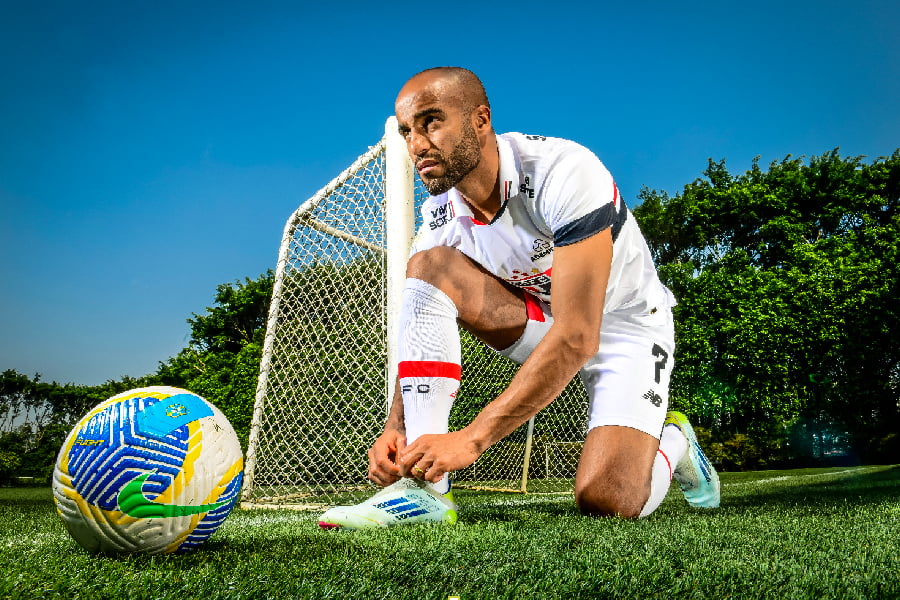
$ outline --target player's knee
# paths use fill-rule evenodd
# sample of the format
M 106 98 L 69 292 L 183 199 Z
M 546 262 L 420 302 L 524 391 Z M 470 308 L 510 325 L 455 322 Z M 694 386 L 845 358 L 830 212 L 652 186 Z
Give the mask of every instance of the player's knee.
M 447 246 L 437 246 L 416 253 L 410 257 L 407 263 L 407 277 L 419 279 L 436 286 L 454 270 L 452 265 L 470 260 L 458 250 Z
M 632 482 L 607 480 L 584 482 L 576 487 L 575 494 L 577 506 L 583 515 L 597 517 L 603 517 L 616 516 L 629 519 L 638 518 L 649 495 L 648 485 L 636 485 Z

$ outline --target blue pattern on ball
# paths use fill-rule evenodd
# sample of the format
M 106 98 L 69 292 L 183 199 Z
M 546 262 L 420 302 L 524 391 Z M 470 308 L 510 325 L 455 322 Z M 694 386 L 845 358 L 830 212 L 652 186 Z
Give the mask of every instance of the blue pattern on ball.
M 148 407 L 161 402 L 156 398 L 131 398 L 111 405 L 91 419 L 79 433 L 79 439 L 102 440 L 102 445 L 77 445 L 72 448 L 69 458 L 69 470 L 72 476 L 75 489 L 89 502 L 106 510 L 116 510 L 118 492 L 131 480 L 150 469 L 157 469 L 146 481 L 143 489 L 148 493 L 162 493 L 179 473 L 188 451 L 188 426 L 185 424 L 169 432 L 164 438 L 148 437 L 136 427 L 137 420 L 135 416 Z

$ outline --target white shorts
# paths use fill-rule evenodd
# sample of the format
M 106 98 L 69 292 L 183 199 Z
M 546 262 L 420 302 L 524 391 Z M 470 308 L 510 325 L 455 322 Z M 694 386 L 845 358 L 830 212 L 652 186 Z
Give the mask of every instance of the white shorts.
M 642 431 L 658 439 L 661 433 L 668 406 L 670 373 L 674 364 L 674 329 L 671 307 L 675 301 L 668 292 L 658 305 L 642 313 L 613 312 L 604 314 L 602 323 L 599 350 L 584 366 L 579 373 L 590 401 L 588 430 L 606 425 L 626 426 Z M 529 356 L 554 321 L 548 304 L 526 293 L 527 322 L 525 333 L 512 346 L 497 352 L 520 364 Z

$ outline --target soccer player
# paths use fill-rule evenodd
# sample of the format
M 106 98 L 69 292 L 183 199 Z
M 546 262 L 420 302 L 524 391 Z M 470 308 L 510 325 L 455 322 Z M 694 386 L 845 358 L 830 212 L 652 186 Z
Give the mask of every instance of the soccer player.
M 367 528 L 430 521 L 456 521 L 456 510 L 447 474 L 471 465 L 482 453 L 552 402 L 577 373 L 581 376 L 590 400 L 588 431 L 575 478 L 575 499 L 582 514 L 631 518 L 648 515 L 662 503 L 674 475 L 691 506 L 716 507 L 719 503 L 719 482 L 684 414 L 667 412 L 669 375 L 673 364 L 674 336 L 671 293 L 659 280 L 646 242 L 604 164 L 588 149 L 568 140 L 516 133 L 494 134 L 490 103 L 477 75 L 462 68 L 439 67 L 416 74 L 401 88 L 395 103 L 396 118 L 414 165 L 431 196 L 422 207 L 424 221 L 413 244 L 402 298 L 397 391 L 382 435 L 370 449 L 369 479 L 385 488 L 359 505 L 332 508 L 320 517 L 321 527 Z M 462 377 L 459 326 L 521 366 L 509 386 L 460 431 L 448 432 L 449 413 Z

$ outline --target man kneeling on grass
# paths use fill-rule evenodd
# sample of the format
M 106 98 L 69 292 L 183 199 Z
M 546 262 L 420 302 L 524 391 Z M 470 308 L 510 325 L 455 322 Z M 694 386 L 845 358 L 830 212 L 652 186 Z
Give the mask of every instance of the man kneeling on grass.
M 370 450 L 370 479 L 385 488 L 359 505 L 332 508 L 320 517 L 321 527 L 370 528 L 412 523 L 457 520 L 447 473 L 470 466 L 488 447 L 505 437 L 554 400 L 578 372 L 590 398 L 589 427 L 575 478 L 575 498 L 584 515 L 635 517 L 650 515 L 662 502 L 674 475 L 691 506 L 716 507 L 719 503 L 719 482 L 684 414 L 667 412 L 669 376 L 674 348 L 671 293 L 659 280 L 646 243 L 607 169 L 593 153 L 572 141 L 517 133 L 498 135 L 493 131 L 490 106 L 481 81 L 469 70 L 448 67 L 425 70 L 408 80 L 394 103 L 399 127 L 417 171 L 431 195 L 422 208 L 425 218 L 413 246 L 402 299 L 397 390 L 385 428 Z M 458 324 L 493 349 L 522 365 L 509 386 L 464 429 L 448 433 L 449 413 L 461 380 L 461 354 Z

